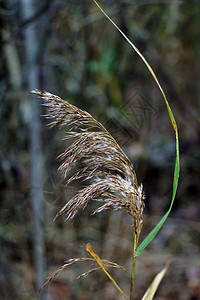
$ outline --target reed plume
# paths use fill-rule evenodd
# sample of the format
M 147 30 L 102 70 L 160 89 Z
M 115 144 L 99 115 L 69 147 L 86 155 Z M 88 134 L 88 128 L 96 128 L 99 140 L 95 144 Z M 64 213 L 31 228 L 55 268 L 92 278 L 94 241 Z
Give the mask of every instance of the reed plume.
M 97 213 L 107 209 L 124 210 L 132 217 L 135 235 L 137 242 L 142 226 L 142 216 L 144 205 L 144 194 L 142 184 L 138 186 L 136 174 L 130 161 L 126 155 L 114 139 L 101 123 L 96 120 L 87 112 L 80 109 L 57 96 L 50 93 L 34 90 L 33 92 L 45 100 L 44 105 L 47 109 L 46 118 L 51 119 L 49 126 L 53 127 L 57 125 L 61 127 L 70 126 L 65 138 L 73 138 L 76 140 L 59 156 L 63 161 L 59 169 L 65 179 L 74 169 L 74 167 L 79 161 L 83 167 L 78 167 L 78 170 L 74 171 L 66 183 L 68 184 L 75 180 L 80 179 L 88 184 L 82 189 L 68 202 L 64 206 L 57 214 L 56 217 L 62 214 L 66 214 L 66 219 L 73 219 L 80 208 L 84 209 L 91 200 L 99 201 L 103 204 L 93 212 Z

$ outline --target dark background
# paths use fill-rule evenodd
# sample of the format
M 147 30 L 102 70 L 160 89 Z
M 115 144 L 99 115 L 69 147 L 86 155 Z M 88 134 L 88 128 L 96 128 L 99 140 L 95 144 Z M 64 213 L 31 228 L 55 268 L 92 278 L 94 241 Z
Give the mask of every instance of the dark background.
M 78 187 L 74 185 L 66 189 L 56 170 L 60 162 L 55 158 L 67 147 L 67 142 L 62 140 L 65 132 L 56 128 L 50 130 L 46 127 L 47 121 L 39 116 L 44 113 L 39 100 L 31 99 L 30 90 L 36 88 L 49 91 L 58 95 L 90 113 L 110 131 L 133 162 L 139 181 L 143 183 L 146 196 L 146 204 L 141 241 L 159 221 L 170 205 L 175 157 L 175 135 L 161 94 L 145 65 L 123 38 L 101 13 L 92 1 L 63 1 L 10 0 L 0 2 L 1 41 L 0 88 L 0 228 L 0 299 L 37 299 L 36 290 L 47 275 L 55 271 L 66 259 L 87 256 L 85 246 L 89 241 L 101 257 L 118 263 L 130 271 L 131 263 L 133 230 L 129 216 L 125 213 L 110 211 L 90 217 L 94 205 L 90 205 L 70 223 L 65 223 L 62 217 L 53 222 L 53 218 L 63 204 L 72 197 Z M 179 128 L 181 171 L 179 187 L 173 210 L 160 233 L 138 258 L 136 268 L 135 299 L 141 299 L 154 277 L 164 266 L 168 260 L 172 259 L 171 265 L 158 290 L 155 300 L 172 299 L 190 300 L 200 299 L 200 206 L 198 201 L 200 194 L 199 174 L 200 160 L 199 126 L 200 106 L 200 1 L 124 1 L 108 0 L 101 3 L 112 18 L 142 52 L 154 70 L 166 93 Z M 57 276 L 45 290 L 44 299 L 122 299 L 101 270 L 77 281 L 70 281 L 92 267 L 86 263 L 77 263 Z M 111 271 L 122 289 L 128 294 L 129 286 L 129 275 L 120 270 Z

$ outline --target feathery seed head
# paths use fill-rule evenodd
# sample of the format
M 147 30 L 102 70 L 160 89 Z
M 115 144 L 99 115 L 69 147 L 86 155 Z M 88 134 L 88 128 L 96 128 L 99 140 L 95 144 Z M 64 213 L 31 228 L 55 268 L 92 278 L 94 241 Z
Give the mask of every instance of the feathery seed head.
M 67 219 L 72 219 L 77 213 L 80 208 L 84 209 L 89 202 L 93 200 L 101 202 L 101 206 L 93 212 L 97 213 L 107 209 L 124 210 L 132 217 L 135 231 L 138 238 L 142 227 L 142 216 L 144 205 L 144 195 L 142 183 L 139 187 L 134 169 L 130 161 L 114 139 L 104 127 L 103 125 L 96 120 L 88 113 L 52 94 L 47 92 L 42 92 L 36 90 L 31 91 L 45 100 L 44 105 L 47 109 L 47 113 L 46 117 L 52 120 L 49 126 L 52 127 L 56 125 L 63 127 L 70 124 L 71 128 L 66 134 L 66 138 L 75 138 L 75 141 L 58 157 L 64 161 L 59 168 L 64 178 L 79 160 L 84 164 L 84 167 L 80 168 L 68 179 L 67 183 L 80 179 L 85 181 L 89 181 L 88 186 L 79 191 L 58 213 L 56 216 L 66 213 Z

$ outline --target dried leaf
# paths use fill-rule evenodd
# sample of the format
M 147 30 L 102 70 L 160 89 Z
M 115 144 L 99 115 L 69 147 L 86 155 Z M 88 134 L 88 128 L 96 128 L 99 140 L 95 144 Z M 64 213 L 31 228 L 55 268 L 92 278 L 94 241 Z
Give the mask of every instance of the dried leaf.
M 165 267 L 164 266 L 163 270 L 158 273 L 155 277 L 153 281 L 143 297 L 142 300 L 152 300 L 157 290 L 159 285 L 165 274 L 169 266 L 169 263 L 167 263 Z
M 94 249 L 89 242 L 86 247 L 86 249 L 90 254 L 96 261 L 101 268 L 108 277 L 119 291 L 123 296 L 126 300 L 128 300 L 128 299 L 123 292 L 114 279 L 108 271 L 102 260 L 100 258 Z

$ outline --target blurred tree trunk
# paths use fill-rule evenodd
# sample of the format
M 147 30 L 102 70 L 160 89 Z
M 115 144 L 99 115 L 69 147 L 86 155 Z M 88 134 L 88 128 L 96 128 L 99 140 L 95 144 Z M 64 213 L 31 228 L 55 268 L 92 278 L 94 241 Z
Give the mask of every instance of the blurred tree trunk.
M 43 237 L 42 239 L 43 231 L 43 207 L 42 178 L 42 174 L 43 166 L 42 168 L 41 135 L 41 129 L 40 112 L 39 101 L 36 100 L 34 95 L 30 95 L 31 102 L 30 104 L 31 108 L 30 127 L 30 163 L 31 183 L 30 192 L 33 212 L 34 228 L 34 235 L 33 239 L 34 245 L 34 261 L 36 269 L 37 274 L 36 275 L 36 289 L 40 288 L 44 282 L 45 273 L 44 260 L 44 254 Z M 40 88 L 39 81 L 39 70 L 38 65 L 36 61 L 36 55 L 38 47 L 38 35 L 36 29 L 36 22 L 29 24 L 25 29 L 25 39 L 26 61 L 28 66 L 27 71 L 28 90 L 30 91 L 36 88 Z M 34 5 L 36 1 L 30 0 L 21 0 L 23 15 L 25 20 L 29 18 L 34 14 L 35 10 Z
M 197 39 L 196 49 L 197 65 L 197 82 L 199 82 L 200 78 L 200 19 L 199 15 L 200 11 L 200 1 L 198 0 L 196 0 L 196 19 L 197 27 L 196 25 L 197 31 L 196 35 Z M 198 112 L 198 116 L 200 119 L 200 86 L 198 83 L 197 86 L 197 94 Z

